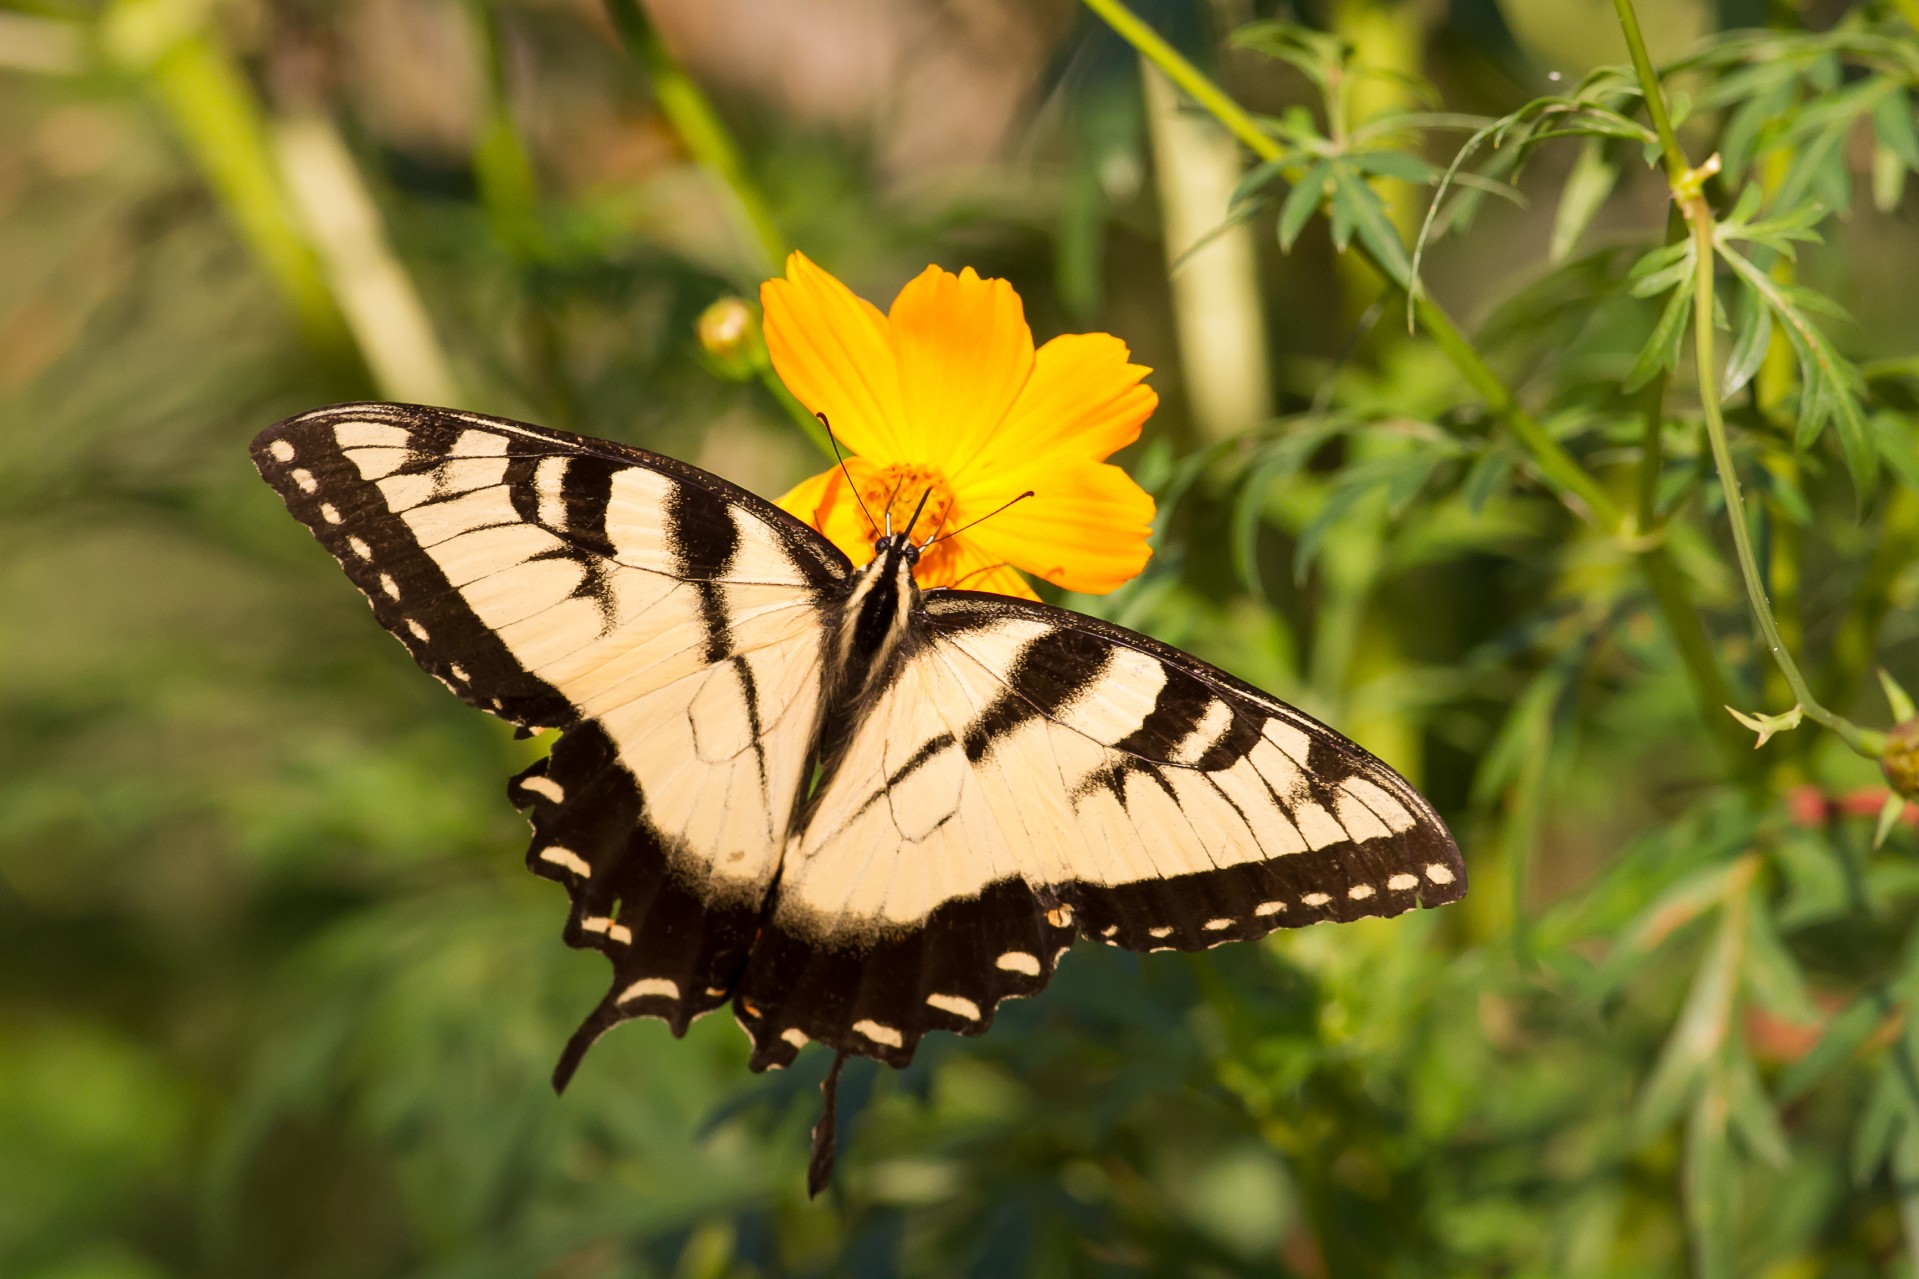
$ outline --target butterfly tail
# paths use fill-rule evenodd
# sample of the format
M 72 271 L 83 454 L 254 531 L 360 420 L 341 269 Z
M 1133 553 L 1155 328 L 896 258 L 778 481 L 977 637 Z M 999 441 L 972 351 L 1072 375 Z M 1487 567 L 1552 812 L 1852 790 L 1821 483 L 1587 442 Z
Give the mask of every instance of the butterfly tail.
M 830 1184 L 835 1163 L 837 1128 L 837 1098 L 839 1079 L 848 1054 L 841 1052 L 835 1059 L 821 1086 L 823 1098 L 822 1110 L 813 1130 L 811 1155 L 808 1168 L 808 1198 L 817 1198 Z

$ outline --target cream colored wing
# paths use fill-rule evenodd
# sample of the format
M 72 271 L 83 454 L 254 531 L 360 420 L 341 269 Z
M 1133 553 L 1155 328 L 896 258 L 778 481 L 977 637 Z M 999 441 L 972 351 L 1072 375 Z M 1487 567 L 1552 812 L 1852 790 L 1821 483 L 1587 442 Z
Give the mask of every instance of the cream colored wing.
M 629 1015 L 660 1015 L 681 1032 L 692 1017 L 725 1001 L 743 966 L 802 786 L 820 715 L 823 621 L 843 593 L 850 566 L 824 539 L 773 506 L 706 473 L 643 451 L 480 415 L 396 405 L 344 405 L 299 416 L 262 433 L 252 451 L 262 473 L 368 597 L 378 618 L 424 667 L 471 703 L 526 727 L 566 730 L 549 757 L 513 780 L 511 794 L 533 817 L 530 868 L 565 885 L 573 901 L 567 940 L 605 951 L 615 967 L 614 986 L 561 1061 L 562 1080 L 594 1037 Z
M 1199 949 L 1288 927 L 1443 904 L 1463 894 L 1466 872 L 1447 829 L 1423 798 L 1387 766 L 1319 722 L 1179 651 L 1078 614 L 994 596 L 932 592 L 893 679 L 868 710 L 818 790 L 788 848 L 773 907 L 740 986 L 737 1013 L 755 1039 L 758 1064 L 780 1064 L 810 1040 L 902 1064 L 926 1030 L 984 1031 L 1000 999 L 1039 991 L 1076 935 L 1138 950 Z

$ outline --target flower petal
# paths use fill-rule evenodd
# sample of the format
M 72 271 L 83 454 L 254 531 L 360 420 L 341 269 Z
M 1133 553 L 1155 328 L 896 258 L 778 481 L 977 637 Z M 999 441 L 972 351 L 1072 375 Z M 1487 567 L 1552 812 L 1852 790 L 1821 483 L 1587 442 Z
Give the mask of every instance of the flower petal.
M 1147 541 L 1154 513 L 1154 501 L 1119 467 L 1102 463 L 1035 467 L 1012 476 L 1013 483 L 1032 488 L 1034 495 L 985 520 L 965 535 L 989 557 L 999 558 L 1066 589 L 1098 593 L 1111 591 L 1140 572 L 1152 553 Z M 956 494 L 956 504 L 972 519 L 1023 490 L 1005 491 L 1002 480 L 985 485 L 970 484 Z
M 1001 558 L 991 554 L 964 535 L 951 541 L 952 555 L 942 558 L 937 573 L 919 572 L 916 577 L 924 590 L 941 586 L 989 592 L 1032 600 L 1039 598 L 1019 572 Z
M 944 470 L 949 476 L 992 440 L 1034 369 L 1035 352 L 1019 296 L 1005 279 L 982 279 L 969 266 L 957 276 L 932 265 L 902 289 L 887 314 L 904 416 L 900 421 L 901 452 L 884 454 L 890 460 L 921 462 Z
M 885 316 L 799 252 L 788 257 L 786 278 L 765 281 L 761 287 L 767 345 L 776 374 L 810 412 L 827 414 L 832 430 L 852 452 L 890 458 L 902 456 L 899 424 L 904 421 L 899 379 Z
M 1051 340 L 1038 350 L 1033 373 L 1001 429 L 1007 453 L 1016 463 L 1031 467 L 1057 464 L 1054 459 L 1068 457 L 1099 461 L 1138 438 L 1142 425 L 1158 405 L 1157 393 L 1140 381 L 1151 369 L 1130 363 L 1128 346 L 1111 334 L 1065 334 Z
M 800 482 L 776 500 L 776 505 L 816 529 L 828 508 L 836 498 L 836 485 L 844 485 L 841 471 L 835 467 Z
M 851 471 L 856 480 L 866 481 L 880 469 L 860 457 L 849 457 L 845 463 L 846 470 L 836 466 L 800 482 L 777 500 L 777 505 L 818 530 L 843 551 L 857 568 L 871 560 L 874 553 L 874 531 L 860 507 L 854 488 L 846 481 L 846 471 Z

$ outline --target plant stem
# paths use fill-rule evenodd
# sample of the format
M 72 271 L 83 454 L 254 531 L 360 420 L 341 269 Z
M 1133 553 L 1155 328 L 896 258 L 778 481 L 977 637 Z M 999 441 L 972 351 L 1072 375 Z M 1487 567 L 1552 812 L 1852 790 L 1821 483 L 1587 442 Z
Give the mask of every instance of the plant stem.
M 1620 532 L 1626 515 L 1618 504 L 1518 401 L 1516 395 L 1481 356 L 1443 307 L 1420 291 L 1414 298 L 1417 320 L 1443 354 L 1526 451 L 1539 474 L 1564 502 L 1608 532 Z M 1744 755 L 1742 745 L 1723 728 L 1720 708 L 1735 700 L 1687 591 L 1684 577 L 1662 542 L 1640 547 L 1636 555 L 1701 704 L 1701 711 L 1714 738 Z M 1085 5 L 1224 126 L 1263 162 L 1278 159 L 1283 150 L 1252 116 L 1127 7 L 1123 0 L 1082 0 Z M 1358 242 L 1354 245 L 1386 281 L 1394 275 Z
M 1631 0 L 1614 0 L 1614 5 L 1660 146 L 1670 183 L 1676 192 L 1691 170 L 1676 135 L 1657 75 L 1650 58 Z
M 1631 0 L 1614 0 L 1646 103 L 1658 131 L 1674 198 L 1691 231 L 1695 257 L 1693 322 L 1698 391 L 1713 459 L 1724 497 L 1742 579 L 1760 636 L 1807 718 L 1829 728 L 1857 753 L 1876 760 L 1884 749 L 1883 735 L 1864 730 L 1825 708 L 1817 701 L 1781 636 L 1755 555 L 1737 471 L 1731 454 L 1720 402 L 1713 329 L 1716 255 L 1715 222 L 1702 185 L 1717 169 L 1716 157 L 1698 170 L 1689 164 L 1673 132 L 1659 80 L 1648 55 Z
M 697 83 L 678 64 L 638 0 L 606 0 L 610 17 L 630 55 L 646 67 L 661 109 L 699 165 L 725 183 L 737 201 L 761 277 L 778 273 L 788 247 L 763 197 L 747 175 L 739 153 L 723 121 Z
M 273 156 L 267 114 L 230 55 L 211 35 L 197 32 L 177 42 L 142 69 L 149 86 L 258 262 L 292 309 L 311 347 L 329 362 L 358 361 L 359 352 L 318 257 L 300 228 L 300 216 L 285 188 Z

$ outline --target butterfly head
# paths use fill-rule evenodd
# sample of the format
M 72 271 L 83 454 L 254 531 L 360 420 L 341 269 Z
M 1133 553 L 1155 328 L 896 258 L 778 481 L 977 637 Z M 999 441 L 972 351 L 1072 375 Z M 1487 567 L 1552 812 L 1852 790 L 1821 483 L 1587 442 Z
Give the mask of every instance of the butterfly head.
M 908 532 L 882 536 L 875 541 L 875 558 L 883 558 L 893 554 L 899 555 L 908 566 L 916 564 L 920 558 L 923 548 L 912 541 Z

